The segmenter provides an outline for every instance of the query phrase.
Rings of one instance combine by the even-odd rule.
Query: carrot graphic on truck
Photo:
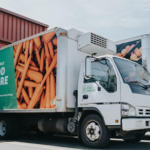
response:
[[[54,31],[51,33],[52,32],[42,35],[44,36],[39,36],[30,40],[25,41],[22,43],[15,45],[13,50],[14,52],[14,61],[15,67],[17,96],[18,102],[18,109],[22,109],[47,108],[55,108],[55,106],[54,105],[50,106],[51,97],[50,97],[52,94],[52,99],[55,99],[56,95],[56,83],[53,70],[54,66],[48,74],[47,73],[51,65],[52,61],[55,61],[55,67],[57,59],[56,55],[54,59],[54,55],[58,52],[52,48],[57,46],[57,38]],[[42,84],[40,91],[42,87],[46,87],[46,90],[42,90],[41,95],[39,92],[35,93],[37,88],[42,81]],[[44,94],[45,92],[46,100],[46,105],[43,105],[44,98]],[[44,81],[43,82],[43,78],[45,80],[45,74],[47,77],[46,81]],[[23,95],[21,102],[20,101],[21,95]],[[21,78],[19,78],[19,75],[21,75]],[[56,66],[55,69],[56,71]]]

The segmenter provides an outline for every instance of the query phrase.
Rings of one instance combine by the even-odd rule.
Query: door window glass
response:
[[[109,92],[115,92],[117,89],[117,84],[116,75],[114,71],[113,67],[110,62],[110,61],[106,59],[104,60],[93,61],[91,65],[92,69],[92,77],[89,79],[84,79],[84,82],[87,83],[94,82],[98,81],[104,88],[106,90]]]

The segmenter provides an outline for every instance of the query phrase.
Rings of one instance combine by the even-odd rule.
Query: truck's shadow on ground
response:
[[[40,136],[36,134],[21,134],[20,138],[17,140],[16,141],[16,142],[20,142],[34,144],[39,144],[45,146],[51,146],[58,147],[59,149],[63,148],[64,150],[66,147],[66,150],[70,148],[81,149],[89,149],[91,148],[86,148],[82,143],[77,140],[77,138],[73,137],[69,137],[51,136]],[[109,144],[105,149],[117,149],[121,150],[122,149],[135,149],[137,150],[150,149],[150,136],[146,136],[142,142],[136,144],[130,143],[126,143],[123,141],[119,139],[111,139],[111,140]],[[0,142],[1,144],[1,140]]]

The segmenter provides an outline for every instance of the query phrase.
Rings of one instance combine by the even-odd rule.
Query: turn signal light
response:
[[[115,123],[118,123],[118,120],[115,120]]]
[[[65,36],[67,34],[65,33],[61,33],[59,34]]]

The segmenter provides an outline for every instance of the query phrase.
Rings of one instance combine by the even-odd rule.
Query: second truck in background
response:
[[[147,56],[150,56],[150,35],[148,34],[144,34],[146,35],[136,36],[138,37],[129,38],[124,40],[118,41],[116,43],[116,52],[118,56],[123,57],[130,60],[134,61],[142,65],[150,72],[150,58]]]

